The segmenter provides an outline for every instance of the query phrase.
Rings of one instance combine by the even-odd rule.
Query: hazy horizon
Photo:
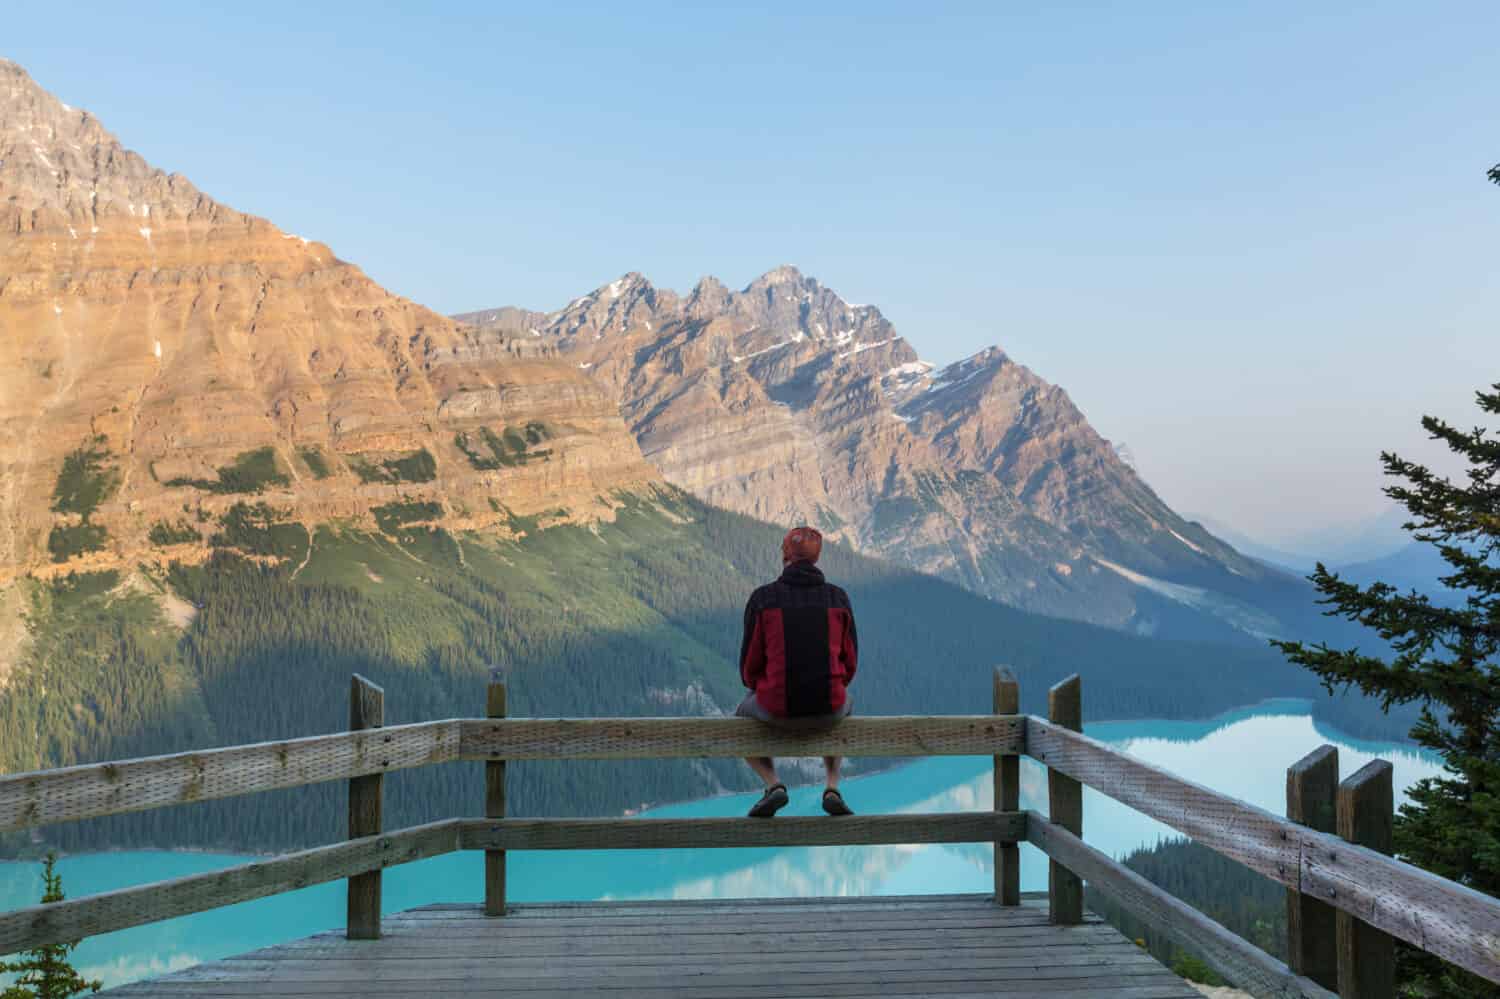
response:
[[[448,314],[510,304],[551,310],[631,269],[678,290],[711,273],[737,288],[771,267],[790,262],[850,300],[877,305],[926,359],[945,364],[992,343],[1068,392],[1103,436],[1131,447],[1143,475],[1175,509],[1209,514],[1268,545],[1374,518],[1387,508],[1377,454],[1385,448],[1440,462],[1417,424],[1424,412],[1472,425],[1472,391],[1500,378],[1500,280],[1490,262],[1500,197],[1483,173],[1500,155],[1488,107],[1500,8],[1469,2],[1437,16],[1409,7],[1115,10],[1081,5],[1020,14],[954,4],[934,12],[868,5],[792,15],[582,5],[566,13],[459,8],[442,16],[289,5],[144,19],[106,4],[16,10],[8,55],[64,101],[86,108],[158,167],[183,173],[215,198],[327,244],[393,290]]]

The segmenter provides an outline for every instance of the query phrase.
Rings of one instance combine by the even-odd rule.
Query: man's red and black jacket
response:
[[[846,689],[857,669],[857,634],[849,598],[843,589],[827,583],[822,572],[808,561],[789,564],[778,580],[755,590],[746,606],[740,663],[742,680],[766,711],[780,717],[816,716],[841,711],[846,701]]]

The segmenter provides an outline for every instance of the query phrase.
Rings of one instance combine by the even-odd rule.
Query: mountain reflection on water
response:
[[[614,899],[866,895],[989,891],[993,886],[991,846],[983,844],[915,846],[730,849],[685,851],[594,851],[510,853],[508,884],[514,902]],[[1441,771],[1435,758],[1392,743],[1353,739],[1311,721],[1304,701],[1272,701],[1200,722],[1136,721],[1090,723],[1086,733],[1167,770],[1282,814],[1286,766],[1325,741],[1338,746],[1345,776],[1378,755],[1392,762],[1398,789]],[[113,985],[299,937],[342,924],[345,886],[335,883],[85,940],[74,956],[80,969]],[[921,760],[844,784],[853,808],[865,814],[989,810],[993,804],[990,759],[948,756]],[[187,852],[139,852],[71,856],[58,863],[71,897],[228,866],[248,858]],[[477,902],[483,892],[480,854],[454,854],[386,871],[384,900],[387,913],[436,902]],[[1085,792],[1085,840],[1114,857],[1173,834],[1170,829],[1090,790]],[[32,904],[40,896],[39,864],[0,863],[0,911]],[[754,795],[729,795],[648,810],[649,817],[728,816],[743,814]],[[1021,807],[1046,811],[1045,769],[1032,760],[1022,760]],[[1022,890],[1045,890],[1046,860],[1037,850],[1022,846]],[[818,787],[794,788],[785,814],[820,815]]]

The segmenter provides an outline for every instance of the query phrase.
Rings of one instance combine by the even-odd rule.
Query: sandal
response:
[[[786,785],[778,783],[767,788],[762,796],[748,812],[748,816],[766,818],[772,817],[783,807],[787,804],[789,799]]]
[[[851,808],[846,804],[839,791],[829,787],[823,792],[822,804],[823,810],[828,814],[834,816],[846,816],[854,814]]]

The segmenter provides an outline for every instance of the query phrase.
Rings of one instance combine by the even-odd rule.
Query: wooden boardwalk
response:
[[[353,676],[348,732],[0,776],[0,833],[332,781],[349,782],[349,839],[219,870],[0,912],[0,956],[86,938],[339,880],[348,880],[346,926],[339,930],[113,990],[111,996],[266,997],[466,995],[534,999],[592,994],[618,999],[874,997],[1078,996],[1099,999],[1195,999],[1197,993],[1083,909],[1083,882],[1257,999],[1337,999],[1336,992],[1391,999],[1395,942],[1400,941],[1500,984],[1500,900],[1390,857],[1391,764],[1375,760],[1340,781],[1335,747],[1323,746],[1288,769],[1286,819],[1177,776],[1081,734],[1081,685],[1075,675],[1048,690],[1049,719],[1019,714],[1017,682],[997,669],[991,715],[851,718],[829,732],[785,733],[737,718],[507,719],[504,683],[492,673],[484,719],[449,719],[383,728],[383,692],[363,677]],[[993,808],[979,811],[787,818],[507,818],[506,761],[736,758],[778,756],[993,756]],[[994,892],[967,896],[694,902],[631,902],[506,906],[508,851],[915,845],[937,843],[994,844]],[[1084,841],[1081,804],[1085,784],[1286,888],[1289,902],[1288,964],[1235,934]],[[484,762],[483,817],[453,817],[393,831],[381,826],[384,774],[458,760]],[[483,905],[429,907],[380,918],[384,869],[458,851],[484,853]],[[1047,854],[1052,896],[1022,898],[1016,852],[1025,842]],[[1024,754],[1047,767],[1047,814],[1019,807],[1019,758]]]
[[[279,997],[377,996],[391,999],[443,996],[542,999],[597,995],[620,999],[660,996],[676,999],[761,999],[827,997],[891,997],[1072,996],[1094,999],[1202,999],[1185,983],[1092,914],[1075,927],[1049,924],[1046,898],[1026,897],[1018,907],[999,907],[986,895],[881,898],[636,902],[520,905],[503,918],[485,918],[479,905],[437,905],[387,916],[379,941],[350,941],[338,930],[101,993],[110,997]]]

